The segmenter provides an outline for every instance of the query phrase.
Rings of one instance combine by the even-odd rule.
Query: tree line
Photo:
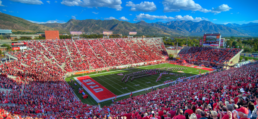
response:
[[[226,48],[237,48],[244,49],[244,53],[245,52],[253,53],[258,52],[258,38],[239,37],[224,37],[227,39],[226,42]],[[172,46],[176,46],[178,42],[178,46],[183,46],[185,45],[190,46],[194,46],[199,47],[199,40],[203,38],[201,37],[191,37],[173,38],[163,37],[164,44],[167,45]]]

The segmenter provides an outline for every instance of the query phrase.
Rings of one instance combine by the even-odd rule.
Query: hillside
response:
[[[118,34],[129,35],[127,34],[131,31],[138,31],[136,32],[140,35],[179,35],[177,32],[169,30],[157,28],[151,26],[147,26],[143,25],[130,23],[125,21],[113,20],[94,20],[90,19],[84,20],[76,20],[72,19],[67,22],[68,23],[62,24],[55,24],[57,23],[51,24],[42,24],[44,25],[53,28],[60,28],[64,29],[68,31],[76,31],[91,32],[100,34],[104,31],[113,31],[114,34]]]
[[[251,36],[258,36],[258,23],[254,23],[250,22],[250,23],[240,25],[238,24],[232,24],[230,23],[225,26],[227,26],[238,31],[244,32]]]
[[[113,31],[114,34],[120,34],[127,35],[131,31],[137,31],[138,35],[163,35],[161,36],[167,35],[180,36],[184,35],[193,36],[200,36],[206,33],[216,33],[218,32],[222,34],[222,36],[258,36],[258,23],[252,23],[240,25],[238,24],[229,24],[225,25],[219,24],[215,24],[209,21],[191,22],[193,21],[172,21],[164,23],[162,22],[151,23],[147,23],[143,21],[136,23],[131,23],[126,21],[112,20],[95,20],[91,19],[81,20],[76,20],[72,19],[67,22],[63,24],[57,23],[39,24],[33,23],[24,19],[12,16],[4,13],[0,13],[0,29],[12,29],[14,32],[17,31],[44,32],[46,30],[58,30],[62,33],[69,33],[69,31],[76,31],[89,32],[93,33],[100,34],[104,31]]]
[[[170,21],[172,22],[162,23],[163,22],[150,23],[149,25],[160,28],[164,29],[164,28],[166,29],[168,28],[179,32],[182,34],[194,36],[199,36],[204,34],[205,33],[220,33],[224,36],[249,36],[243,31],[239,31],[232,28],[228,27],[224,25],[215,24],[211,22],[207,21],[194,22],[190,21]],[[165,27],[163,28],[161,27]]]
[[[36,32],[42,32],[46,30],[53,30],[53,28],[50,28],[46,26],[37,24],[35,23],[33,23],[24,19],[12,16],[2,13],[0,13],[0,28],[3,29],[12,29],[14,31],[23,31],[27,30],[25,31]]]

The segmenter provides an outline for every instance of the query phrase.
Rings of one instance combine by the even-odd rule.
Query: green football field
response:
[[[96,73],[77,75],[76,75],[66,78],[66,80],[74,89],[75,94],[76,93],[77,97],[79,97],[82,102],[92,105],[96,105],[98,103],[85,91],[89,96],[90,97],[86,99],[82,99],[82,94],[77,93],[79,88],[80,88],[80,85],[76,82],[72,83],[70,83],[70,79],[74,77],[78,77],[87,75],[91,77],[93,79],[98,82],[116,95],[120,95],[123,94],[128,93],[142,89],[154,86],[161,84],[163,84],[164,81],[169,80],[174,80],[180,77],[187,77],[199,74],[200,70],[202,74],[209,71],[194,68],[177,65],[170,64],[166,63],[167,64],[161,64],[148,66],[144,66],[132,68],[117,70],[104,71]],[[156,82],[156,80],[159,76],[159,74],[143,77],[132,80],[134,81],[128,80],[127,84],[121,81],[125,74],[128,74],[139,71],[152,69],[156,69],[159,68],[165,68],[161,70],[166,70],[170,73],[174,73],[176,75],[163,75],[160,81]],[[169,70],[166,69],[168,68],[172,68],[175,67],[180,68],[184,68],[186,69],[181,71],[179,70],[175,71]],[[110,105],[112,101],[110,100],[101,103],[101,106],[108,105]],[[129,95],[117,98],[117,100],[119,100],[124,99],[129,97]],[[145,91],[134,94],[134,96],[137,95],[142,94],[147,92]],[[123,74],[123,76],[119,75],[117,74]],[[74,83],[77,83],[77,85],[74,85]]]

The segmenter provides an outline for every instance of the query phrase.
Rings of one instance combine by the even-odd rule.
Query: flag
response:
[[[131,91],[130,97],[134,96],[133,95]]]

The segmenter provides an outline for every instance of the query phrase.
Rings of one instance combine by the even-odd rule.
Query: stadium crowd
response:
[[[84,104],[76,99],[72,93],[71,87],[65,81],[47,82],[35,82],[15,83],[15,81],[4,76],[1,76],[1,84],[3,84],[2,88],[13,89],[9,94],[1,93],[0,100],[4,106],[1,105],[0,118],[8,117],[13,118],[17,116],[22,117],[56,118],[103,118],[108,116],[114,118],[128,117],[126,119],[153,119],[151,118],[160,119],[166,118],[167,119],[212,119],[257,119],[258,93],[258,64],[252,64],[220,72],[213,73],[183,82],[161,89],[156,89],[146,94],[140,95],[114,102],[111,106],[105,106],[101,109],[96,106],[92,106]],[[7,104],[14,104],[12,106]]]
[[[192,47],[188,49],[186,48],[181,50],[179,53],[180,58],[184,59],[189,62],[209,62],[209,64],[224,63],[226,61],[228,61],[240,51],[241,49],[234,48],[232,49],[228,48],[224,48],[216,49],[209,47]]]
[[[2,72],[8,74],[15,76],[19,76],[21,78],[30,77],[31,80],[40,81],[59,81],[63,79],[64,74],[68,72],[89,70],[90,68],[95,69],[116,66],[142,62],[149,61],[159,60],[163,59],[162,49],[160,49],[161,45],[156,45],[155,57],[151,58],[149,54],[136,44],[138,49],[139,55],[134,54],[129,46],[130,44],[126,43],[123,39],[107,39],[85,40],[73,40],[65,39],[67,40],[62,40],[28,41],[26,43],[29,49],[21,52],[9,52],[9,54],[17,58],[17,60],[10,62],[6,62],[0,65]],[[153,42],[145,43],[144,49],[148,50],[152,46],[159,41]],[[142,59],[139,57],[147,57],[148,55],[148,59]]]
[[[100,107],[85,104],[78,100],[73,94],[72,87],[64,81],[63,76],[68,72],[83,70],[88,70],[90,66],[95,69],[104,67],[158,60],[164,55],[164,45],[155,40],[145,41],[141,40],[131,41],[121,39],[107,40],[98,39],[100,40],[77,40],[33,41],[28,41],[28,50],[21,52],[9,53],[17,58],[17,60],[0,65],[1,74],[0,79],[0,118],[23,118],[27,117],[36,118],[90,118],[118,118],[125,117],[128,119],[173,119],[257,119],[258,93],[258,64],[252,64],[220,72],[217,72],[175,84],[162,89],[153,89],[151,92],[118,101],[109,106]],[[235,55],[240,49],[222,49],[219,51],[215,49],[203,48],[194,48],[191,50],[179,52],[181,56],[186,58],[189,57],[195,60],[205,60],[213,62],[221,62],[226,61]],[[18,79],[7,78],[7,74],[18,77]],[[8,93],[1,92],[4,90],[12,90]],[[109,48],[110,44],[113,47]]]

